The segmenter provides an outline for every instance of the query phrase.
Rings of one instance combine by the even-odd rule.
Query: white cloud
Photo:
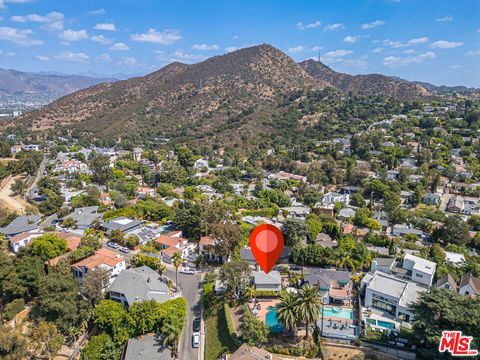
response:
[[[29,29],[20,29],[9,27],[0,27],[0,40],[10,41],[18,45],[26,46],[35,45],[42,45],[44,41],[32,38],[31,35],[33,35],[33,31]]]
[[[154,28],[150,28],[146,33],[140,34],[132,34],[130,38],[134,41],[142,42],[157,43],[167,45],[174,43],[182,38],[178,30],[170,29],[166,29],[160,32],[155,30]]]
[[[106,53],[102,53],[102,54],[97,55],[95,59],[96,62],[109,63],[113,61],[113,60],[110,56],[110,55]]]
[[[183,51],[179,50],[178,50],[173,53],[173,59],[175,60],[190,61],[194,61],[203,60],[205,59],[205,55],[193,54],[184,53]]]
[[[384,50],[383,49],[382,47],[378,47],[372,50],[374,51],[372,52],[376,53],[380,53]]]
[[[368,35],[358,35],[354,36],[351,35],[344,37],[343,41],[349,43],[354,43],[358,41],[359,39],[363,38],[367,38],[370,36]]]
[[[317,52],[324,49],[322,48],[324,47],[319,46],[315,46],[309,49],[309,51],[313,52]]]
[[[64,14],[60,12],[55,12],[55,11],[47,14],[43,16],[35,13],[23,16],[12,16],[11,19],[14,22],[19,22],[23,23],[25,22],[29,22],[48,23],[57,21],[65,19],[64,18]]]
[[[8,3],[29,3],[35,1],[33,0],[0,0],[0,9],[4,9],[6,8],[5,4]]]
[[[416,51],[412,49],[409,49],[405,50],[401,53],[408,54],[412,54],[416,52]]]
[[[56,60],[57,59],[67,61],[81,62],[83,63],[88,62],[89,58],[87,54],[80,52],[77,53],[69,51],[65,51],[55,55]]]
[[[59,34],[58,37],[60,39],[69,42],[82,40],[88,38],[88,35],[85,29],[80,30],[76,31],[74,30],[68,29]]]
[[[87,12],[87,15],[95,16],[99,15],[102,15],[106,13],[106,10],[102,8],[101,8]]]
[[[239,49],[235,46],[229,46],[224,49],[226,53],[229,53],[237,50]]]
[[[451,15],[446,15],[448,16],[440,17],[441,18],[436,18],[436,21],[439,22],[449,22],[453,21],[453,16]]]
[[[383,61],[383,65],[386,66],[392,67],[405,66],[414,63],[421,63],[426,60],[431,59],[435,59],[436,57],[435,53],[431,51],[425,53],[417,55],[418,56],[405,57],[389,56],[384,58]]]
[[[130,50],[129,46],[126,44],[122,42],[118,42],[113,45],[113,46],[109,48],[109,50],[114,51],[126,51]]]
[[[428,43],[429,39],[428,37],[418,37],[420,38],[416,38],[410,39],[407,43],[410,45],[415,45],[419,44]]]
[[[337,58],[346,56],[351,54],[354,52],[351,50],[334,50],[336,51],[331,51],[326,53],[325,56],[327,58]]]
[[[345,25],[342,23],[335,23],[333,24],[329,24],[325,27],[324,31],[333,31],[343,29],[345,28]]]
[[[469,56],[480,56],[480,49],[478,50],[472,50],[467,52],[466,55]]]
[[[4,51],[0,49],[0,57],[11,57],[16,55],[16,53],[14,52]]]
[[[202,43],[204,44],[194,44],[191,48],[195,50],[216,50],[220,48],[219,45],[215,44],[210,45],[208,44]]]
[[[385,47],[386,46],[394,48],[398,48],[408,46],[408,44],[404,44],[398,41],[395,41],[388,39],[384,40],[383,39],[382,43]]]
[[[117,31],[116,27],[114,23],[99,23],[94,26],[95,31],[96,30],[111,31]]]
[[[365,23],[361,25],[361,29],[370,29],[375,28],[381,26],[385,24],[385,21],[383,20],[377,20],[369,23]]]
[[[303,22],[299,22],[296,24],[296,28],[299,30],[303,30],[317,28],[321,26],[321,22],[320,21],[316,21],[311,23],[305,24]]]
[[[117,66],[128,68],[132,68],[145,67],[147,66],[147,64],[139,62],[138,61],[136,58],[132,57],[123,57],[117,62]]]
[[[112,39],[108,38],[103,35],[94,35],[96,36],[91,36],[90,39],[95,42],[99,43],[103,45],[107,45],[112,43],[113,41]]]
[[[429,46],[432,48],[445,49],[449,49],[459,47],[463,45],[465,43],[461,42],[454,42],[442,40],[434,42]]]
[[[306,48],[302,45],[297,45],[299,46],[296,46],[288,48],[288,52],[293,53],[299,53],[304,51],[305,49]]]
[[[41,61],[50,61],[50,57],[45,55],[37,55],[36,58],[37,59]]]
[[[45,24],[42,28],[47,30],[56,31],[60,31],[64,29],[64,23],[61,19],[60,21],[56,21],[51,23]]]

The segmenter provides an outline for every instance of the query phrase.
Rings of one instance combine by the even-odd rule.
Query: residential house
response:
[[[397,170],[388,170],[387,173],[387,180],[394,180],[398,179],[400,172]]]
[[[159,334],[147,334],[149,335],[144,335],[134,338],[129,339],[125,348],[122,354],[122,360],[173,360],[171,350],[167,347],[163,346],[163,337]]]
[[[442,277],[443,278],[438,279],[435,285],[437,288],[441,288],[454,291],[456,292],[458,288],[456,283],[455,281],[450,274],[447,273],[447,274]]]
[[[398,320],[408,322],[413,320],[414,315],[410,307],[414,303],[418,300],[422,292],[428,291],[428,287],[423,287],[412,281],[401,279],[395,276],[377,270],[372,274],[368,272],[362,280],[362,285],[365,289],[365,294],[364,307],[379,311],[382,316],[386,315]]]
[[[247,248],[240,249],[240,254],[241,260],[245,261],[250,264],[249,265],[253,266],[257,266],[257,262],[251,250],[249,247]],[[280,255],[277,261],[277,264],[288,264],[291,252],[291,248],[287,246],[284,246]]]
[[[413,281],[424,285],[431,286],[436,269],[436,263],[407,253],[404,257],[403,261],[397,263],[391,268],[391,272],[396,275],[400,277],[409,279]]]
[[[447,251],[445,251],[445,261],[457,267],[457,266],[461,266],[465,264],[465,258],[464,254]]]
[[[334,248],[338,246],[338,242],[336,240],[332,240],[331,236],[325,233],[319,233],[316,238],[315,240],[315,244],[322,246],[324,248]]]
[[[92,206],[88,207],[82,207],[74,209],[73,213],[70,214],[64,217],[63,220],[72,219],[75,223],[75,227],[81,230],[85,230],[91,227],[97,220],[101,219],[102,215],[98,213],[98,206]]]
[[[200,158],[202,159],[197,159],[194,163],[194,167],[195,169],[199,169],[208,168],[209,163],[208,160],[204,159]]]
[[[321,292],[322,298],[324,304],[350,305],[352,300],[352,290],[353,284],[349,272],[331,269],[313,268],[306,268],[304,271],[304,282],[315,287]]]
[[[343,194],[335,192],[327,192],[323,197],[322,201],[324,205],[333,205],[338,202],[339,203],[344,203],[342,204],[348,205],[350,200],[350,195],[348,194]]]
[[[119,230],[126,234],[127,233],[135,230],[141,227],[144,222],[143,221],[135,220],[124,217],[117,217],[101,224],[100,227],[102,231],[109,235],[115,230]]]
[[[464,201],[462,197],[456,196],[454,196],[450,198],[447,204],[446,209],[447,212],[456,213],[461,213],[464,208]]]
[[[235,352],[230,355],[227,355],[226,360],[278,360],[279,358],[270,353],[264,349],[253,346],[248,345],[247,343],[243,343]]]
[[[71,267],[73,271],[75,278],[82,282],[89,271],[94,271],[97,269],[103,269],[107,270],[110,274],[110,281],[112,281],[122,270],[126,269],[126,259],[122,256],[111,250],[104,248],[99,248],[93,255],[74,264]]]
[[[472,296],[476,296],[480,295],[480,278],[477,277],[472,274],[472,272],[469,272],[465,274],[461,277],[459,289],[459,294],[463,295]]]
[[[429,205],[437,206],[440,204],[441,200],[441,194],[437,193],[426,193],[423,198],[423,203]]]
[[[288,213],[288,217],[299,219],[305,219],[306,216],[310,213],[310,209],[309,207],[301,206],[293,206],[289,207],[284,207],[280,209]]]
[[[419,229],[412,228],[404,224],[397,224],[393,226],[392,231],[392,235],[394,236],[398,236],[402,237],[408,234],[410,234],[418,236],[419,238],[423,238],[425,235],[423,231]]]
[[[137,199],[144,199],[148,197],[154,197],[155,195],[155,190],[154,188],[144,187],[139,187],[136,192],[136,195]]]
[[[283,171],[278,172],[278,173],[270,175],[269,178],[275,178],[279,180],[286,180],[299,181],[303,183],[305,183],[307,180],[308,179],[304,176],[294,174],[285,172]]]
[[[25,247],[29,245],[35,238],[40,236],[44,234],[40,232],[24,232],[22,233],[14,236],[9,239],[9,247],[11,252],[17,253],[20,249]]]
[[[120,272],[108,289],[110,298],[115,301],[119,302],[123,305],[128,308],[134,303],[149,300],[154,300],[160,303],[170,300],[169,289],[165,282],[161,277],[158,272],[146,266],[135,268],[125,269]]]
[[[204,236],[202,237],[201,237],[199,242],[198,249],[199,254],[203,256],[203,258],[207,261],[220,262],[224,260],[221,254],[218,254],[218,252],[216,249],[216,240],[212,237],[208,236]]]
[[[354,217],[356,212],[354,209],[350,208],[344,208],[340,210],[338,214],[338,218],[345,219],[353,218]]]
[[[256,291],[275,291],[277,292],[281,290],[281,276],[279,271],[272,270],[268,274],[261,270],[253,272],[253,280]]]
[[[395,258],[375,258],[372,261],[370,270],[373,274],[376,270],[381,271],[385,273],[390,273],[395,262]]]
[[[194,244],[189,243],[187,239],[181,237],[183,233],[180,231],[175,231],[165,235],[161,235],[156,238],[155,241],[156,246],[161,250],[162,260],[170,264],[172,260],[173,255],[177,252],[181,254],[182,258],[187,257],[190,253],[194,251]]]
[[[26,215],[24,216],[20,216],[11,221],[7,226],[0,228],[0,234],[3,234],[5,239],[10,239],[10,238],[25,232],[37,232],[39,229],[38,225],[40,221],[41,217],[38,215]]]
[[[23,150],[23,146],[21,145],[13,145],[12,147],[11,145],[10,151],[13,156],[15,155]]]
[[[26,151],[39,151],[40,149],[40,145],[34,144],[27,144],[23,146],[23,149]]]

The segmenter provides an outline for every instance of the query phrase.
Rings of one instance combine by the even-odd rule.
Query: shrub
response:
[[[15,299],[10,303],[5,306],[4,311],[4,317],[6,321],[8,321],[12,320],[15,316],[17,314],[25,308],[25,301],[22,299]]]

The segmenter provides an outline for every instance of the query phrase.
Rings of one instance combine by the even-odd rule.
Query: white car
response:
[[[120,251],[124,253],[129,253],[130,251],[130,249],[125,247],[120,247],[119,250]]]
[[[194,348],[198,348],[200,344],[200,334],[198,333],[194,333],[192,336],[192,347]]]
[[[184,268],[180,270],[180,273],[183,274],[193,275],[195,274],[194,270],[193,270],[189,268]]]

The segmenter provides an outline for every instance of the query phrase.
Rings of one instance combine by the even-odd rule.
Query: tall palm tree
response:
[[[178,269],[182,263],[182,257],[180,252],[177,252],[173,254],[172,259],[172,263],[176,270],[176,274],[175,272],[176,278],[176,287],[178,291]]]
[[[283,325],[287,330],[292,332],[292,334],[295,334],[296,325],[298,320],[297,308],[298,306],[297,297],[295,293],[282,292],[280,296],[281,301],[276,305],[277,313],[277,318]]]
[[[181,330],[181,323],[179,318],[167,318],[163,323],[160,330],[164,337],[162,341],[164,346],[170,346],[172,354],[172,357],[176,357],[175,355],[177,351],[177,337]]]
[[[310,285],[305,285],[298,291],[296,307],[299,320],[305,321],[306,327],[306,339],[309,336],[308,329],[310,323],[314,323],[318,319],[321,305],[321,299],[319,291],[314,287]]]

